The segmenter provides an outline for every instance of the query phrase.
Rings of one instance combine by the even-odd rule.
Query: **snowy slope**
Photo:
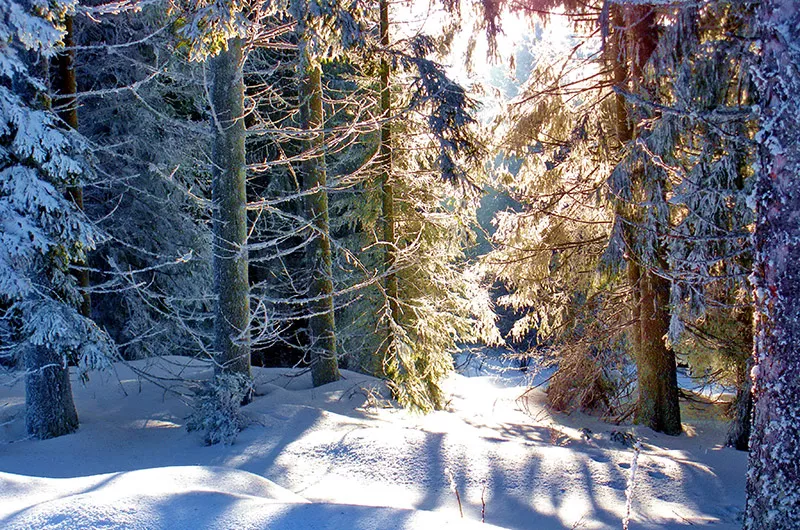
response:
[[[508,386],[509,378],[453,376],[447,383],[452,397],[449,410],[422,416],[391,408],[381,381],[344,370],[344,380],[312,390],[309,376],[282,369],[255,369],[260,397],[244,409],[252,422],[233,446],[203,447],[200,436],[182,428],[189,409],[181,398],[163,387],[181,391],[176,377],[207,378],[211,369],[196,361],[172,357],[157,361],[137,361],[132,367],[165,377],[157,384],[143,380],[127,367],[118,364],[115,374],[97,374],[86,387],[76,383],[74,389],[82,426],[76,434],[45,441],[24,440],[22,383],[0,384],[0,528],[332,528],[490,528],[494,525],[513,529],[618,528],[625,511],[625,488],[633,452],[608,438],[613,427],[585,415],[552,415],[542,405],[544,397],[538,390],[521,399],[522,387]],[[635,433],[644,443],[635,487],[631,528],[678,528],[695,525],[724,529],[740,528],[746,454],[720,447],[725,425],[713,419],[690,419],[686,425],[689,434],[674,438],[636,427]],[[465,520],[460,517],[450,475],[462,498]],[[487,524],[480,524],[483,497]],[[592,430],[587,440],[580,428]]]

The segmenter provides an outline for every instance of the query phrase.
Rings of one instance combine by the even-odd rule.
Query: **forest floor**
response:
[[[77,433],[46,441],[24,439],[24,387],[8,375],[0,385],[0,528],[7,529],[329,529],[442,529],[446,528],[575,529],[620,528],[626,512],[626,491],[634,450],[610,439],[613,430],[629,432],[642,441],[631,508],[631,529],[669,529],[695,526],[738,530],[744,503],[745,453],[721,446],[726,426],[713,405],[684,409],[685,434],[673,438],[636,426],[615,426],[583,414],[556,414],[547,410],[542,390],[529,391],[523,398],[525,380],[517,369],[509,375],[454,374],[446,383],[450,398],[447,410],[421,416],[393,407],[381,380],[344,370],[343,380],[313,390],[309,376],[285,369],[254,369],[259,397],[244,409],[251,422],[233,445],[203,446],[201,434],[187,432],[184,426],[189,410],[184,398],[162,387],[186,390],[171,378],[204,378],[212,372],[207,365],[181,357],[132,362],[130,366],[165,378],[158,385],[143,379],[128,366],[117,364],[113,373],[94,374],[88,384],[72,383],[82,426]],[[464,508],[462,520],[450,476]]]

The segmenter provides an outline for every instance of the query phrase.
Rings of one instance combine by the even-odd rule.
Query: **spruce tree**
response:
[[[390,21],[388,0],[379,0],[379,22],[380,44],[384,51],[380,63],[380,112],[382,120],[380,131],[380,165],[382,189],[382,202],[383,226],[385,288],[387,304],[387,348],[389,356],[396,355],[396,344],[397,340],[395,327],[401,319],[397,274],[395,270],[396,263],[397,245],[395,230],[396,224],[393,173],[391,105],[391,63],[388,54],[390,42]]]
[[[665,343],[670,321],[669,305],[670,290],[664,244],[664,238],[669,229],[670,220],[666,197],[668,186],[666,173],[637,149],[637,144],[630,144],[640,136],[638,123],[646,116],[634,105],[618,106],[617,110],[626,114],[617,118],[618,123],[628,122],[630,129],[622,128],[621,143],[625,143],[629,153],[611,176],[611,188],[616,200],[628,202],[616,222],[622,224],[621,232],[629,234],[626,240],[628,275],[634,303],[633,344],[638,347],[634,353],[637,368],[638,398],[635,420],[666,434],[680,434],[681,430],[675,354],[671,346]],[[619,38],[625,40],[616,48],[625,52],[612,60],[623,61],[625,85],[615,87],[622,93],[629,91],[633,96],[646,100],[654,94],[647,88],[654,82],[647,78],[647,64],[658,46],[659,32],[655,7],[647,5],[626,6],[614,7],[614,22]]]
[[[92,294],[93,318],[114,338],[124,359],[136,359],[165,353],[209,357],[213,347],[214,306],[211,237],[211,157],[213,133],[204,76],[205,64],[187,61],[185,46],[175,47],[175,36],[165,29],[172,21],[163,5],[147,5],[142,11],[107,14],[96,20],[78,16],[74,22],[77,55],[75,60],[76,78],[79,82],[80,132],[92,143],[92,163],[99,178],[82,189],[87,216],[102,220],[106,237],[91,255],[92,280],[102,286]]]
[[[79,209],[65,197],[67,187],[79,185],[87,164],[78,153],[85,148],[74,135],[60,129],[46,92],[47,66],[61,42],[65,29],[58,23],[75,8],[73,3],[52,3],[31,12],[26,5],[4,0],[0,4],[0,13],[15,13],[14,17],[0,16],[0,32],[9,38],[0,43],[0,183],[0,313],[7,329],[13,330],[13,350],[22,355],[26,389],[26,429],[31,437],[43,439],[69,434],[78,428],[78,418],[72,396],[69,363],[75,363],[81,371],[107,363],[114,348],[105,333],[79,312],[82,296],[74,277],[69,274],[70,265],[85,260],[87,251],[94,247],[99,235]]]
[[[250,379],[250,318],[247,239],[244,91],[243,68],[245,59],[244,38],[253,22],[249,21],[243,5],[235,2],[200,2],[183,6],[189,21],[181,30],[190,47],[190,58],[199,61],[210,59],[213,80],[210,88],[211,124],[214,135],[212,161],[213,266],[215,305],[215,325],[214,356],[216,374],[238,374],[245,379]]]
[[[76,96],[77,86],[75,63],[76,58],[75,43],[74,17],[70,14],[63,16],[64,35],[63,40],[64,49],[54,57],[55,68],[54,89],[56,96],[54,103],[58,109],[58,114],[66,126],[74,130],[78,130],[78,104]],[[89,292],[89,273],[86,267],[87,263],[81,263],[81,268],[73,271],[83,292],[80,309],[82,316],[91,317],[91,298]],[[67,195],[79,209],[84,210],[83,189],[79,186],[68,186]]]
[[[332,253],[331,249],[327,181],[327,171],[325,159],[325,142],[323,134],[324,114],[322,102],[322,70],[307,50],[301,54],[300,71],[302,76],[301,107],[301,123],[310,139],[306,141],[306,159],[301,166],[305,194],[305,213],[312,227],[306,250],[307,260],[312,276],[308,294],[309,334],[312,375],[314,387],[339,380],[333,292]]]
[[[215,322],[215,349],[217,370],[222,373],[232,373],[250,377],[250,316],[247,239],[245,143],[243,66],[244,59],[242,38],[234,37],[229,40],[223,50],[211,60],[213,83],[211,91],[214,137],[212,180],[213,238],[212,244],[215,294],[217,299]]]

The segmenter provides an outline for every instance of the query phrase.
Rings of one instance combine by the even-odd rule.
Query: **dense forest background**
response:
[[[385,378],[399,404],[426,412],[446,406],[442,382],[453,367],[453,355],[467,349],[501,351],[529,370],[557,367],[548,384],[548,403],[558,411],[583,410],[617,422],[632,421],[673,436],[682,433],[680,400],[695,398],[678,387],[678,371],[736,389],[727,444],[751,452],[746,528],[789,528],[800,507],[798,428],[797,296],[798,124],[797,2],[595,2],[549,1],[418,4],[350,2],[0,0],[0,363],[26,380],[26,428],[32,438],[58,437],[79,428],[71,391],[70,368],[86,380],[111,363],[167,355],[193,356],[214,362],[215,378],[195,387],[195,411],[189,423],[211,443],[232,443],[242,426],[239,408],[254,399],[251,365],[310,369],[315,387],[339,380],[341,368]],[[528,32],[508,47],[507,24]]]

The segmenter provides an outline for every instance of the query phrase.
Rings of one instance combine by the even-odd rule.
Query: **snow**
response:
[[[286,369],[254,369],[259,397],[243,410],[252,422],[232,446],[203,446],[201,434],[187,432],[183,425],[190,409],[179,394],[187,388],[176,379],[209,377],[211,369],[203,363],[178,357],[133,362],[130,367],[163,377],[157,384],[143,379],[127,366],[118,363],[113,373],[94,374],[89,384],[72,383],[82,426],[77,433],[46,441],[26,440],[24,433],[24,388],[8,375],[0,386],[0,528],[84,529],[309,528],[331,529],[480,528],[595,529],[620,527],[626,508],[626,487],[634,451],[610,440],[611,430],[631,431],[642,443],[633,497],[630,529],[701,527],[740,529],[747,454],[720,446],[726,425],[701,413],[687,414],[686,435],[671,438],[640,427],[610,425],[583,414],[559,415],[546,410],[541,389],[524,393],[525,374],[489,362],[493,376],[469,363],[471,378],[456,373],[446,382],[450,398],[448,410],[421,416],[393,407],[382,381],[344,370],[343,380],[313,390],[309,375]],[[450,485],[451,472],[463,504],[464,520]],[[482,497],[485,501],[486,524],[481,523]]]

